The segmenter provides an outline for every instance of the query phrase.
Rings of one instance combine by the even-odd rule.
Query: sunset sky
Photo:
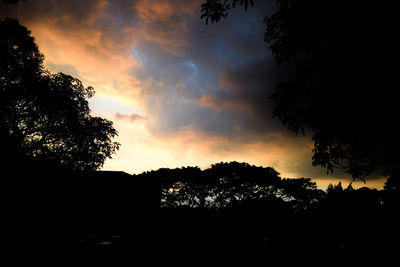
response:
[[[272,104],[268,99],[280,77],[280,71],[263,38],[264,30],[263,18],[275,10],[270,1],[254,1],[256,6],[246,12],[239,8],[234,9],[227,19],[215,24],[206,25],[200,18],[200,7],[203,0],[74,0],[65,1],[46,0],[28,0],[15,5],[0,4],[0,17],[18,18],[19,22],[32,31],[40,50],[45,56],[45,67],[54,72],[63,72],[78,78],[87,86],[94,86],[96,94],[89,102],[93,114],[113,121],[120,136],[115,140],[121,143],[121,149],[112,158],[106,161],[103,170],[121,170],[132,174],[164,167],[198,166],[204,168],[221,161],[237,161],[257,165],[274,167],[284,177],[313,177],[323,188],[337,177],[350,178],[342,173],[327,174],[325,169],[312,167],[312,144],[310,136],[295,136],[287,131],[278,120],[272,117]],[[371,179],[366,185],[372,187],[382,187],[382,179]]]

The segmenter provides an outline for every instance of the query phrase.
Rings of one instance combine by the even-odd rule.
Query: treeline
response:
[[[256,167],[245,163],[231,162],[212,165],[210,169],[202,170],[196,167],[190,167],[175,169],[162,169],[141,174],[135,176],[148,180],[159,181],[161,208],[157,218],[158,222],[153,230],[152,237],[148,241],[149,247],[156,246],[169,254],[182,253],[182,257],[200,255],[221,257],[232,260],[244,258],[251,261],[285,260],[284,254],[299,259],[311,259],[321,256],[338,260],[348,260],[370,255],[383,259],[393,255],[399,241],[398,216],[399,195],[396,188],[387,183],[384,190],[371,189],[366,187],[355,189],[350,185],[344,189],[341,184],[330,185],[326,191],[317,188],[316,183],[309,178],[290,179],[281,177],[277,171],[270,167]]]
[[[186,207],[195,208],[203,208],[219,210],[226,208],[232,208],[237,205],[241,205],[246,202],[271,200],[280,201],[290,206],[295,210],[304,210],[309,208],[324,198],[324,192],[316,187],[316,183],[309,178],[299,178],[295,179],[281,178],[278,172],[273,167],[258,167],[243,163],[234,162],[226,163],[213,164],[209,169],[202,170],[198,167],[187,167],[172,169],[163,168],[156,171],[147,172],[134,176],[141,179],[159,181],[161,192],[161,207],[170,208]]]
[[[13,176],[12,183],[6,184],[4,222],[3,231],[9,247],[13,246],[23,250],[13,250],[22,253],[34,252],[34,256],[44,259],[50,253],[60,259],[80,257],[96,262],[106,259],[132,263],[140,259],[173,259],[175,263],[182,262],[189,264],[196,262],[207,263],[211,261],[235,262],[241,260],[248,264],[291,261],[316,262],[316,258],[343,261],[367,256],[382,259],[391,259],[399,248],[400,237],[398,211],[400,195],[394,181],[388,181],[384,190],[365,188],[354,189],[351,184],[344,189],[341,184],[330,185],[326,191],[319,189],[311,178],[283,179],[274,168],[253,166],[246,163],[231,162],[214,164],[204,171],[197,167],[188,167],[173,169],[161,169],[136,175],[130,175],[122,172],[86,171],[69,171],[55,168],[51,171],[44,169],[40,176]]]

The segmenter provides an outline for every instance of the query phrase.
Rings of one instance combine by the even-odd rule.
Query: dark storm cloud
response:
[[[162,33],[160,37],[147,37],[140,40],[133,51],[134,56],[144,64],[141,69],[133,69],[131,74],[148,83],[142,89],[141,94],[146,100],[146,107],[153,115],[148,127],[151,132],[158,135],[173,135],[188,127],[212,135],[225,136],[230,138],[252,139],[266,135],[266,131],[282,130],[272,118],[271,105],[268,98],[277,80],[276,66],[263,40],[264,27],[262,21],[266,13],[271,12],[265,4],[259,9],[255,9],[247,13],[236,9],[227,21],[207,26],[204,22],[195,17],[173,12],[171,14],[153,18],[144,17],[141,22],[153,33]]]
[[[269,99],[275,87],[281,80],[282,70],[276,66],[273,58],[268,56],[258,60],[249,62],[238,67],[224,70],[220,74],[218,88],[204,95],[199,103],[217,110],[229,110],[233,112],[238,109],[244,112],[256,122],[259,124],[260,131],[267,131],[282,130],[281,123],[272,118],[273,102]]]
[[[28,1],[10,9],[10,13],[23,18],[28,24],[46,20],[59,30],[66,33],[65,39],[75,37],[84,39],[88,36],[96,41],[86,41],[85,45],[93,57],[111,56],[121,46],[127,47],[131,41],[130,53],[134,59],[140,61],[141,66],[132,67],[131,76],[141,81],[140,96],[149,116],[148,128],[154,135],[173,135],[188,127],[212,135],[225,136],[229,138],[241,137],[241,139],[262,137],[268,131],[281,130],[276,121],[271,118],[271,103],[267,100],[277,80],[275,65],[263,40],[264,25],[261,20],[273,10],[270,5],[260,1],[256,3],[256,7],[246,12],[239,8],[232,10],[228,19],[208,26],[199,18],[201,1],[155,1],[151,0],[121,1],[55,1],[43,0],[39,1]],[[69,71],[74,75],[80,72],[69,66],[59,70]],[[62,66],[53,62],[49,62],[49,66]],[[111,52],[105,54],[104,48]]]

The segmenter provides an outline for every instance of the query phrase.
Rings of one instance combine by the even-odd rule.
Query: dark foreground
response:
[[[94,177],[87,174],[79,174],[68,180],[60,179],[56,180],[42,179],[14,181],[3,185],[5,192],[2,233],[6,247],[3,251],[5,256],[11,257],[16,266],[20,262],[48,262],[54,266],[66,263],[108,264],[114,266],[141,263],[145,266],[156,263],[192,266],[218,263],[222,265],[240,263],[250,266],[290,263],[294,264],[305,263],[323,266],[333,263],[341,264],[352,263],[356,264],[376,262],[383,266],[398,257],[400,236],[398,212],[398,192],[363,189],[333,193],[316,204],[302,211],[275,199],[248,200],[220,209],[182,206],[172,207],[160,207],[160,184],[153,181],[135,179],[124,173],[103,173]]]

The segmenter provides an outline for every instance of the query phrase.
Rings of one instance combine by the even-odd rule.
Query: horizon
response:
[[[1,4],[0,17],[14,17],[30,30],[45,58],[44,65],[52,72],[62,72],[80,79],[85,86],[93,86],[97,94],[88,101],[93,115],[112,120],[119,135],[116,139],[122,145],[112,159],[107,159],[101,170],[124,171],[132,175],[161,168],[179,168],[183,166],[198,166],[203,169],[219,162],[239,161],[258,166],[275,168],[284,177],[291,178],[310,177],[322,187],[342,181],[348,184],[352,179],[349,174],[339,171],[326,175],[326,169],[312,166],[312,143],[309,136],[296,136],[288,132],[277,119],[272,118],[272,103],[267,100],[275,86],[281,73],[265,43],[263,18],[274,11],[275,6],[265,2],[256,2],[256,7],[243,12],[240,8],[232,9],[228,19],[215,24],[206,25],[200,18],[200,7],[203,0],[189,1],[109,1],[105,0],[89,1],[57,1],[44,0],[20,2],[17,6]],[[368,178],[365,186],[381,189],[385,180],[380,174]],[[365,183],[358,181],[353,184],[361,187]]]
[[[351,179],[341,178],[340,177],[336,178],[320,179],[313,177],[289,177],[283,176],[276,170],[281,178],[291,179],[306,178],[310,178],[312,182],[315,182],[318,189],[326,191],[329,185],[337,185],[340,183],[342,184],[343,188],[347,188],[350,184],[355,189],[366,187],[372,189],[382,190],[387,179],[388,178],[376,179],[370,181],[366,180],[365,182],[359,179],[354,179],[356,180]],[[205,167],[195,166],[185,166],[170,168],[166,167],[162,167],[155,169],[145,170],[141,172],[133,173],[127,171],[119,170],[110,170],[100,169],[96,171],[113,172],[123,172],[129,175],[140,175],[145,173],[154,171],[155,173],[161,169],[180,169],[190,167],[197,167],[203,171],[211,168],[213,164],[222,163],[230,163],[228,162],[216,162]],[[272,166],[265,166],[249,164],[252,166],[267,168]],[[241,163],[248,163],[246,162],[238,162]]]

